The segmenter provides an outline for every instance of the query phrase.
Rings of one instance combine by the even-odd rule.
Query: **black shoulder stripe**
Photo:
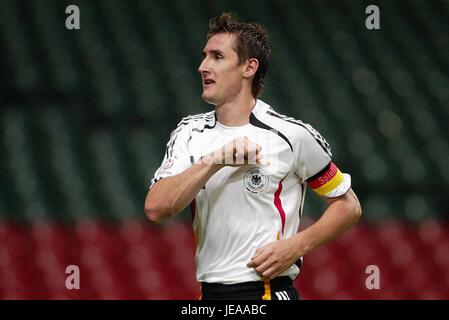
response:
[[[183,126],[189,124],[191,120],[192,121],[200,120],[201,119],[206,121],[207,122],[211,121],[213,119],[215,120],[213,125],[211,125],[205,124],[203,129],[201,129],[193,128],[192,131],[202,132],[206,129],[211,129],[215,127],[217,121],[215,112],[212,112],[208,114],[201,114],[194,116],[190,116],[182,119],[175,130],[172,133],[169,142],[167,143],[166,154],[167,158],[172,157],[173,153],[173,149],[176,142],[177,137]],[[188,140],[189,142],[191,138],[191,135]]]
[[[217,122],[217,119],[215,113],[213,114],[214,116],[214,121],[213,125],[211,125],[205,124],[203,128],[204,129],[201,129],[193,128],[192,131],[200,132],[201,133],[206,129],[211,129],[215,127]],[[211,118],[207,120],[209,120],[209,121],[213,119]]]
[[[205,129],[211,129],[215,127],[216,126],[216,122],[212,125],[207,125],[207,124],[202,128],[204,129],[199,130],[201,129],[193,128],[192,131],[193,131],[201,133],[204,132]],[[189,139],[190,141],[191,136]]]
[[[169,158],[172,156],[173,148],[174,145],[177,138],[178,133],[180,132],[183,125],[186,125],[184,124],[180,125],[178,125],[178,126],[171,134],[169,142],[167,143],[166,154],[167,158]]]
[[[298,125],[302,127],[310,133],[324,151],[330,156],[332,155],[330,149],[331,151],[331,148],[327,141],[314,129],[311,126],[310,128],[304,123],[302,121],[291,118],[281,115],[269,110],[269,111],[266,112],[267,114],[275,117],[290,123]]]
[[[204,129],[200,129],[194,128],[192,130],[193,133],[193,131],[201,133],[205,131],[203,130],[210,129],[211,129],[215,127],[217,123],[217,119],[215,114],[214,112],[215,118],[214,116],[215,121],[214,121],[213,125],[211,125],[205,124],[203,128]],[[190,136],[188,140],[188,142],[191,140],[192,136]]]
[[[172,132],[170,136],[170,138],[166,146],[166,154],[167,158],[172,157],[173,147],[177,138],[178,133],[180,132],[183,126],[188,124],[188,122],[183,122],[181,121],[178,125]]]
[[[260,128],[275,132],[276,132],[278,136],[279,136],[287,142],[292,152],[293,152],[293,148],[292,145],[286,136],[277,130],[260,121],[260,120],[255,117],[253,113],[251,113],[250,118],[250,123],[255,126]]]
[[[179,122],[177,127],[188,124],[189,122],[193,120],[193,121],[204,120],[209,121],[213,119],[215,115],[215,112],[209,112],[207,113],[203,113],[194,115],[190,115],[181,119],[181,121]]]

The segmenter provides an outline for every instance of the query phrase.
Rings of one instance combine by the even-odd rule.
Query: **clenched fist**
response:
[[[208,163],[213,163],[226,166],[233,166],[235,167],[250,164],[259,164],[262,158],[261,151],[262,147],[253,142],[245,136],[235,139],[223,146],[207,156],[202,158],[202,161]]]

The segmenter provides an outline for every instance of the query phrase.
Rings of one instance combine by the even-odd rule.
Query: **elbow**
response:
[[[149,197],[147,197],[144,207],[144,211],[147,217],[150,221],[155,223],[159,223],[170,216],[171,216],[170,210],[165,209],[163,205],[158,203],[158,201]]]
[[[163,220],[163,216],[161,212],[156,210],[150,206],[145,205],[145,206],[144,210],[147,217],[150,221],[155,223],[159,223]]]
[[[353,201],[352,206],[351,214],[353,221],[354,224],[358,222],[360,219],[362,215],[362,208],[360,202],[356,198],[355,201]]]
[[[346,210],[348,218],[348,222],[352,225],[358,222],[360,219],[362,215],[362,208],[359,200],[355,193],[354,193],[352,189],[351,189],[345,194],[344,199],[346,206]]]

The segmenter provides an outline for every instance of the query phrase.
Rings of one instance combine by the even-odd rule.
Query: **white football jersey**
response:
[[[269,105],[258,99],[247,125],[236,127],[228,127],[218,122],[214,111],[184,118],[172,133],[168,142],[164,160],[151,182],[150,188],[160,179],[179,174],[193,165],[203,156],[213,152],[234,139],[245,136],[262,147],[263,163],[233,167],[224,167],[211,177],[197,195],[192,205],[193,223],[196,246],[196,279],[201,282],[230,284],[262,280],[258,273],[247,265],[257,249],[268,243],[293,236],[298,232],[307,184],[319,194],[329,197],[337,197],[343,195],[350,187],[350,176],[341,173],[331,161],[330,146],[322,136],[308,124],[276,113]],[[295,279],[299,272],[299,266],[295,264],[281,274]]]

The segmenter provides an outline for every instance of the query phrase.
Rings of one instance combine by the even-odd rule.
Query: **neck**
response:
[[[241,126],[249,123],[249,118],[252,111],[256,103],[256,99],[252,95],[248,95],[248,96],[235,99],[234,101],[227,102],[223,104],[215,106],[215,108],[217,119],[220,123],[226,126]]]

